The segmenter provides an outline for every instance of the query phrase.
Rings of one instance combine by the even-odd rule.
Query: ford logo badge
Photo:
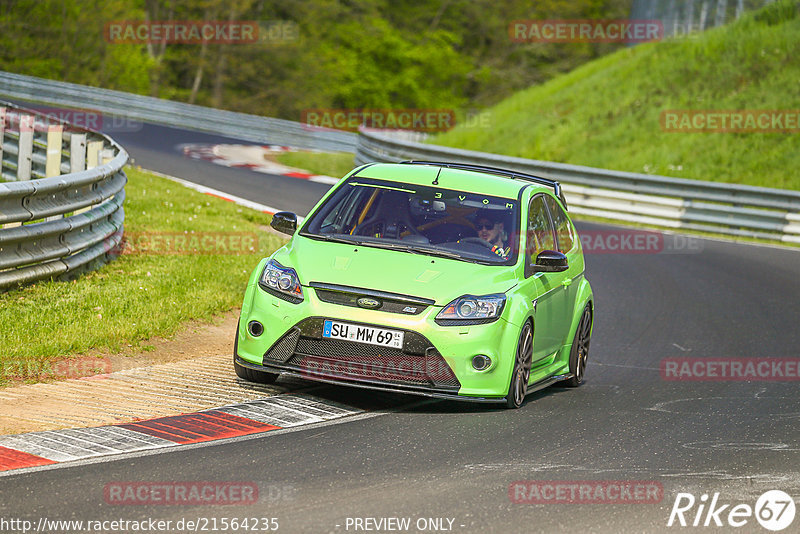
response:
[[[381,307],[382,303],[378,300],[371,298],[365,297],[357,299],[357,303],[359,307],[370,309],[376,309]]]

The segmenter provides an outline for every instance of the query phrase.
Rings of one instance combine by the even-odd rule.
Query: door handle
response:
[[[565,288],[572,284],[573,280],[572,278],[567,278],[562,281],[563,288],[564,286]]]

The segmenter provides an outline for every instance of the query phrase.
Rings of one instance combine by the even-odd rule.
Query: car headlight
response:
[[[299,279],[295,270],[284,266],[273,259],[267,263],[260,279],[259,284],[262,288],[274,295],[292,302],[299,302],[303,300],[303,294]]]
[[[442,309],[436,317],[436,322],[442,324],[458,324],[464,321],[490,322],[497,319],[501,315],[506,299],[505,294],[494,294],[481,296],[465,295],[454,300]]]

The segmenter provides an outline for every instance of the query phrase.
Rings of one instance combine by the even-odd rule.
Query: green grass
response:
[[[125,231],[134,235],[177,232],[189,236],[200,236],[207,232],[250,232],[255,246],[241,254],[125,254],[97,271],[83,276],[72,282],[42,282],[0,295],[0,383],[7,382],[9,378],[36,378],[55,358],[83,353],[92,349],[118,351],[129,344],[140,346],[142,341],[155,336],[171,336],[188,320],[210,320],[213,315],[240,306],[249,274],[261,258],[277,248],[284,241],[263,229],[269,220],[268,216],[198,192],[140,170],[128,168],[125,207]]]
[[[354,154],[341,152],[330,153],[324,152],[296,151],[298,152],[286,152],[278,155],[276,159],[281,164],[302,169],[314,174],[326,175],[338,178],[343,176],[355,167],[354,160]]]
[[[523,90],[492,108],[488,128],[458,127],[428,141],[437,144],[522,157],[627,171],[800,190],[800,136],[796,133],[664,133],[659,122],[661,111],[677,109],[715,110],[800,110],[800,19],[795,2],[782,1],[746,15],[733,24],[708,31],[693,38],[630,47],[587,64],[542,85]]]

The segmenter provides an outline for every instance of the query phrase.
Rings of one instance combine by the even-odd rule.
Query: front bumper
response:
[[[441,326],[433,320],[442,307],[433,305],[414,315],[358,308],[320,300],[315,289],[304,287],[304,301],[299,303],[288,302],[265,291],[255,283],[248,286],[243,305],[239,331],[237,360],[240,365],[272,373],[284,373],[310,380],[443,398],[482,401],[502,401],[507,393],[519,329],[501,318],[493,323],[475,325]],[[324,319],[404,331],[403,349],[395,349],[362,343],[322,338]],[[492,366],[479,372],[471,366],[472,357],[482,353],[492,358]],[[264,333],[258,337],[250,336],[245,325],[256,319],[264,325]]]
[[[405,388],[400,386],[396,386],[383,382],[374,382],[362,380],[348,380],[341,378],[321,376],[311,376],[305,372],[299,372],[279,367],[252,364],[237,356],[236,361],[239,365],[253,369],[263,371],[324,383],[396,393],[416,395],[435,398],[474,402],[493,403],[504,402],[504,398],[488,397],[469,397],[447,392],[442,392],[430,389]]]

